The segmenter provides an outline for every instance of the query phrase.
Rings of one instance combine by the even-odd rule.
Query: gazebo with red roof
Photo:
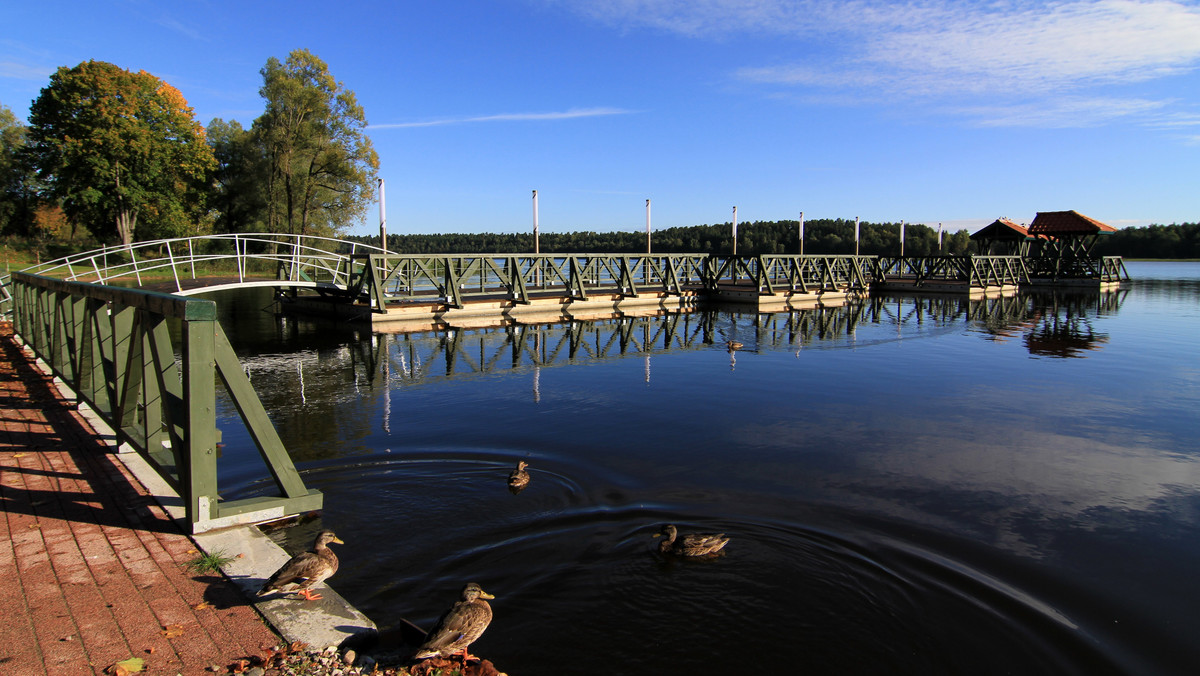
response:
[[[1072,210],[1052,212],[1038,212],[1033,222],[1028,229],[1029,233],[1035,235],[1043,234],[1058,237],[1067,236],[1109,234],[1118,231],[1113,227]]]
[[[1028,228],[1028,234],[1044,243],[1031,261],[1033,268],[1032,272],[1034,277],[1065,278],[1088,278],[1104,276],[1098,266],[1104,262],[1092,255],[1093,248],[1100,237],[1117,232],[1116,228],[1074,211],[1039,212]]]
[[[1026,228],[1006,218],[999,218],[990,224],[970,235],[970,239],[976,242],[978,252],[982,255],[1027,255],[1030,248],[1030,243],[1033,239]]]

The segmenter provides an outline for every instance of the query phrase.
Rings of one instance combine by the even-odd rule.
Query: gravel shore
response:
[[[227,665],[212,665],[208,670],[215,674],[240,674],[244,676],[358,676],[362,675],[383,676],[506,676],[487,660],[470,661],[464,665],[461,659],[430,658],[413,664],[394,655],[358,655],[352,649],[341,654],[333,645],[323,650],[312,650],[300,643],[268,650],[262,655],[240,658]]]

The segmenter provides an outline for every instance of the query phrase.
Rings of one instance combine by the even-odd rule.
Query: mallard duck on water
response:
[[[679,536],[676,526],[669,524],[663,526],[661,531],[653,537],[665,537],[659,544],[660,553],[679,556],[694,557],[712,556],[720,552],[730,540],[724,533],[714,534],[687,534]]]
[[[727,351],[732,352],[742,349],[745,346],[740,342],[735,340],[731,340],[726,343]]]
[[[316,537],[312,550],[297,554],[272,575],[257,593],[257,597],[276,592],[295,592],[304,599],[311,601],[320,599],[322,595],[312,593],[311,588],[332,576],[337,571],[339,563],[335,553],[327,546],[331,543],[345,544],[330,530],[322,530]]]
[[[470,583],[463,588],[459,601],[454,604],[452,608],[442,615],[426,637],[425,641],[417,650],[414,659],[424,659],[437,656],[446,657],[461,654],[464,662],[478,659],[467,652],[469,645],[480,637],[491,621],[493,612],[485,599],[494,599],[494,596],[483,591],[478,583]]]
[[[508,478],[508,484],[511,489],[518,490],[523,489],[530,483],[530,475],[526,470],[528,463],[524,461],[519,461],[515,469],[510,474]]]

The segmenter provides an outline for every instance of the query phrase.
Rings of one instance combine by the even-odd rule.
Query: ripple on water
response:
[[[494,594],[495,622],[478,645],[481,654],[522,674],[596,673],[610,674],[636,661],[639,673],[739,674],[766,660],[784,672],[802,668],[806,673],[1115,673],[1115,669],[1062,614],[1033,596],[942,554],[865,529],[847,532],[783,520],[739,519],[735,504],[717,505],[729,518],[714,518],[695,509],[695,503],[640,501],[641,486],[631,477],[602,476],[610,470],[518,450],[434,450],[398,458],[385,454],[305,471],[306,483],[327,493],[324,525],[333,526],[348,544],[338,550],[344,564],[332,584],[385,629],[403,619],[427,627],[470,580]],[[655,534],[663,523],[676,523],[683,532],[725,532],[733,538],[724,557],[708,560],[682,560],[657,554]],[[505,479],[518,459],[530,461],[531,485],[518,495],[510,493]],[[312,535],[296,533],[306,546]]]

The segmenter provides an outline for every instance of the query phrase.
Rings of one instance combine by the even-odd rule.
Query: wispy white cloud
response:
[[[1141,2],[1133,0],[1086,0],[1022,7],[1016,11],[977,11],[968,6],[949,7],[931,22],[925,21],[885,33],[869,49],[869,58],[875,63],[898,68],[934,86],[942,82],[948,90],[966,85],[985,90],[1057,91],[1085,85],[1138,82],[1195,69],[1200,60],[1200,8],[1168,0]]]
[[[1083,102],[1085,90],[1138,83],[1196,70],[1200,65],[1200,6],[1186,0],[1069,0],[1049,3],[1032,0],[1003,0],[983,4],[968,0],[914,0],[902,4],[878,0],[821,1],[817,0],[613,0],[607,3],[561,0],[587,16],[621,28],[644,26],[697,38],[714,39],[735,33],[762,34],[796,38],[797,45],[819,45],[814,55],[795,62],[761,66],[747,65],[733,72],[739,81],[805,92],[854,93],[858,101],[884,98],[968,100],[972,98],[1077,96]],[[1061,126],[1073,118],[1091,123],[1150,112],[1168,103],[1134,99],[1119,103],[1110,92],[1094,111],[1070,110],[1078,101],[1062,102],[1040,115],[1013,109],[1003,116],[989,116],[990,124],[1031,124]]]
[[[995,102],[982,106],[958,108],[957,112],[975,121],[978,126],[989,127],[1081,128],[1099,126],[1113,120],[1135,116],[1143,118],[1149,113],[1162,109],[1168,102],[1139,99],[1067,97],[1017,103]]]
[[[48,80],[49,76],[55,72],[56,68],[50,68],[9,61],[0,61],[0,78],[34,81],[43,81]]]
[[[1188,112],[1174,112],[1152,119],[1150,123],[1153,126],[1164,129],[1180,129],[1200,126],[1200,114]]]
[[[155,20],[155,22],[164,27],[177,32],[193,40],[200,41],[208,41],[207,35],[202,31],[187,25],[173,18],[164,16]]]
[[[367,129],[389,129],[438,126],[458,124],[489,122],[534,121],[551,121],[603,116],[630,114],[636,111],[615,108],[600,108],[582,108],[556,112],[499,114],[482,116],[445,118],[422,121],[395,123],[370,124]]]

